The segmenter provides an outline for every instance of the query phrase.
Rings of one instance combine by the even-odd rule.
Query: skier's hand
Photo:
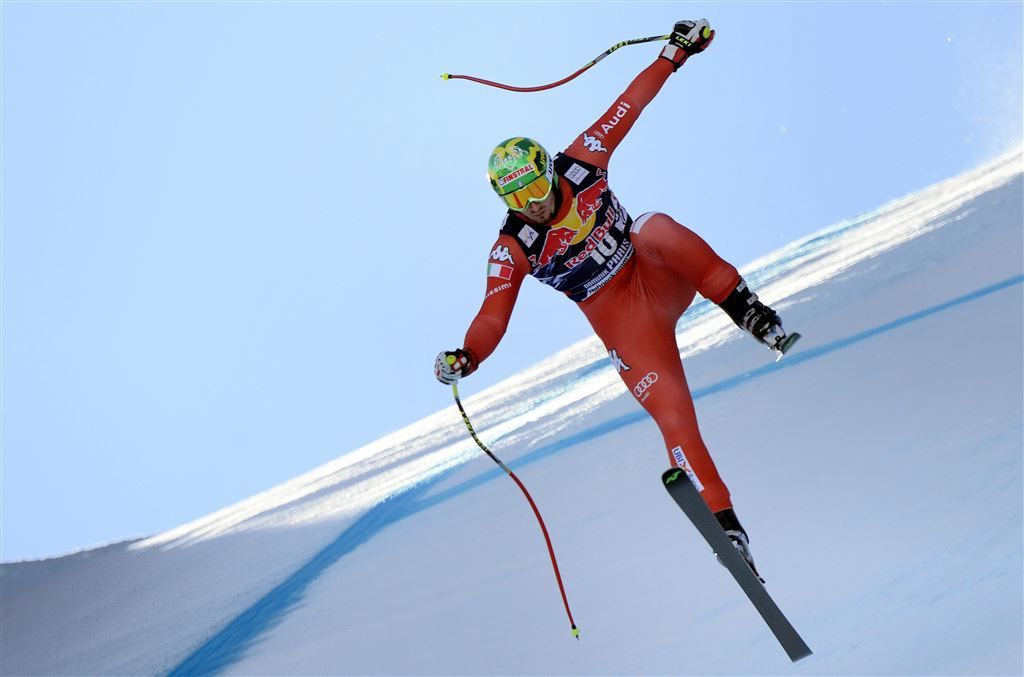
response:
[[[703,51],[710,45],[714,38],[715,33],[705,18],[698,21],[683,20],[676,23],[670,36],[668,45],[662,50],[660,57],[670,60],[676,70],[685,62],[688,57]]]
[[[471,374],[477,367],[476,361],[469,350],[457,349],[453,351],[443,351],[437,357],[435,363],[435,376],[442,384],[451,385],[464,376]]]
[[[704,51],[714,39],[715,31],[710,28],[709,23],[705,18],[697,21],[687,20],[680,21],[675,24],[669,39],[669,44],[674,45],[691,55]]]

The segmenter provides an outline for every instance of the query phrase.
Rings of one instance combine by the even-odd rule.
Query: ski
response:
[[[779,343],[777,350],[784,355],[785,355],[802,336],[801,334],[795,332],[790,334]]]
[[[776,353],[776,362],[782,359],[802,336],[801,334],[794,332],[794,333],[780,337],[776,341],[775,345],[769,347]]]
[[[708,507],[700,496],[683,468],[671,468],[662,475],[663,484],[670,495],[680,507],[716,554],[765,621],[791,660],[795,662],[813,653],[785,616],[729,539]]]

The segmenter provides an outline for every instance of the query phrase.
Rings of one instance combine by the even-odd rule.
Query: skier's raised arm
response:
[[[504,335],[524,279],[531,272],[531,266],[518,243],[508,235],[500,235],[491,250],[487,265],[487,283],[483,302],[464,339],[463,348],[444,352],[438,355],[435,365],[435,375],[441,382],[449,384],[473,372],[495,349]]]
[[[706,20],[696,21],[682,21],[675,24],[669,43],[654,62],[638,75],[602,116],[576,138],[566,151],[567,155],[607,170],[610,157],[629,131],[642,111],[656,96],[670,75],[681,67],[689,56],[704,50],[715,37]]]

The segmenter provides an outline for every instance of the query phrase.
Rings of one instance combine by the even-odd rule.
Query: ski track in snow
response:
[[[338,575],[339,564],[391,526],[467,497],[475,489],[505,476],[499,469],[466,473],[481,454],[469,439],[453,406],[236,505],[154,537],[49,560],[4,564],[3,653],[1,673],[139,673],[206,674],[234,669],[257,671],[270,639],[314,599],[310,588]],[[1022,156],[1019,149],[989,164],[809,236],[745,267],[744,276],[805,338],[785,361],[766,364],[764,352],[735,349],[745,338],[706,300],[692,306],[676,332],[696,399],[702,401],[702,428],[713,428],[722,395],[818,364],[982,303],[998,302],[1019,312],[1024,265],[1017,261],[994,280],[978,273],[969,287],[955,275],[929,275],[972,245],[977,235],[995,227],[1024,229],[1015,200],[1020,201]],[[465,401],[479,435],[513,468],[528,466],[600,439],[612,444],[626,433],[648,439],[647,415],[627,396],[599,341],[590,338]],[[894,620],[874,631],[877,618],[859,616],[865,604],[851,604],[840,627],[832,617],[790,616],[798,628],[833,629],[825,648],[835,656],[858,655],[860,644],[887,646],[895,641],[884,629],[900,622],[922,627],[914,632],[942,634],[940,613],[931,629],[903,603],[929,606],[950,603],[950,594],[936,593],[949,573],[972,565],[973,544],[964,537],[948,546],[948,568],[916,575],[861,572],[869,602],[892,607]],[[950,666],[923,656],[909,656],[898,666],[881,650],[875,665],[859,656],[850,671],[929,673],[950,671]],[[743,603],[723,596],[701,601],[703,622],[736,624],[748,612]],[[1021,440],[1021,421],[978,439],[965,432],[964,449],[1004,448]],[[962,648],[965,663],[1000,674],[1019,661],[1020,643],[1003,655],[974,656],[970,646]],[[869,309],[868,329],[855,309],[860,298],[904,283],[915,293],[925,283],[928,294],[903,293],[886,300],[886,307]],[[1020,491],[1020,462],[1004,462],[1002,492]],[[323,668],[305,667],[308,672],[368,671],[369,662],[340,667],[325,655]],[[978,581],[978,590],[997,597],[1004,578],[993,574]],[[748,632],[753,654],[771,640],[756,623]],[[925,243],[914,261],[884,255],[903,251],[907,243]],[[1020,515],[1003,516],[1010,534],[1020,535]],[[931,448],[952,443],[920,435],[917,444]],[[613,519],[609,514],[590,512],[577,517],[583,520]],[[1019,567],[1020,551],[998,564]],[[944,244],[927,245],[928,234],[942,235]],[[727,476],[735,494],[744,478]],[[975,437],[990,429],[985,422],[976,422]],[[845,628],[863,628],[858,636],[843,637]],[[1008,214],[1018,223],[991,223]],[[823,642],[805,632],[812,649]],[[546,600],[553,592],[546,587],[537,593]],[[736,672],[758,669],[742,662]],[[548,566],[530,557],[530,568]],[[652,478],[663,468],[646,467]],[[836,314],[839,304],[855,310]],[[721,467],[730,461],[715,454]]]

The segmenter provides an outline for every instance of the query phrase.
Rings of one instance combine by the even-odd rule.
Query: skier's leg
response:
[[[737,269],[719,256],[700,236],[663,213],[652,212],[643,215],[634,222],[630,236],[638,254],[644,259],[668,267],[706,298],[715,303],[721,303],[736,287],[740,279]]]
[[[642,215],[635,221],[631,229],[631,238],[640,258],[669,268],[708,299],[720,306],[738,326],[751,334],[754,338],[780,353],[785,353],[791,344],[776,312],[758,300],[758,296],[750,290],[734,266],[724,260],[698,235],[665,214],[653,212]]]
[[[686,469],[712,512],[716,513],[732,506],[729,490],[723,481],[701,435],[694,405],[675,341],[675,334],[671,332],[671,350],[653,350],[654,342],[648,337],[637,337],[636,350],[648,350],[653,359],[638,361],[639,368],[633,374],[621,373],[622,378],[633,394],[654,419],[662,433],[671,464]],[[631,354],[635,346],[628,345],[624,348]]]
[[[599,303],[584,305],[584,311],[602,341],[627,388],[652,417],[661,431],[672,466],[686,465],[694,472],[702,497],[714,513],[731,507],[729,491],[720,477],[701,435],[694,406],[676,343],[674,330],[681,308],[674,313],[666,313],[664,304],[655,304],[652,294],[671,282],[679,283],[675,275],[666,276],[663,267],[646,266],[639,260],[631,281],[601,293]]]

